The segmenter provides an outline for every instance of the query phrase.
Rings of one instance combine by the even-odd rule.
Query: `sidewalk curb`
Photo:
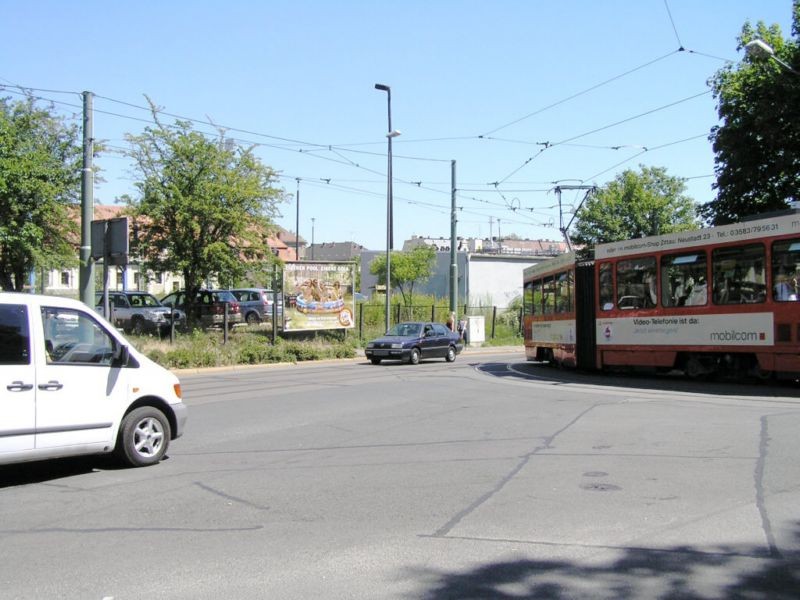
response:
[[[306,361],[247,364],[210,367],[205,367],[178,369],[168,369],[177,376],[241,371],[292,366],[298,366],[306,364],[329,364],[353,362],[362,362],[366,360],[364,350],[359,348],[353,358],[310,360]],[[479,354],[514,353],[524,353],[524,346],[483,346],[479,347],[466,347],[459,356]]]

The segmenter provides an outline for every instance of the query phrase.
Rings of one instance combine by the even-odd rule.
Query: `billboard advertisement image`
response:
[[[333,262],[286,262],[284,270],[284,331],[301,331],[335,329],[346,329],[354,327],[355,301],[354,302],[355,263]]]

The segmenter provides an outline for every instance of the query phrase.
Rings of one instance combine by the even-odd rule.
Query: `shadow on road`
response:
[[[79,457],[47,460],[35,462],[21,463],[12,465],[0,466],[0,489],[14,486],[48,482],[64,478],[96,472],[114,470],[122,468],[121,464],[111,455],[92,455]]]
[[[787,556],[768,556],[763,548],[730,546],[711,550],[688,547],[676,547],[660,550],[635,548],[621,549],[622,555],[612,563],[590,564],[558,560],[519,560],[481,565],[473,569],[459,572],[445,572],[423,569],[410,572],[411,577],[424,582],[425,592],[414,597],[423,600],[459,599],[464,600],[492,599],[497,600],[557,600],[595,598],[622,600],[647,598],[658,599],[706,600],[710,598],[741,600],[796,600],[800,595],[800,551]],[[797,548],[800,543],[797,526],[794,533]]]
[[[759,381],[693,380],[679,374],[629,373],[595,373],[555,368],[545,363],[527,362],[496,362],[480,363],[476,362],[472,365],[480,371],[497,377],[546,382],[554,384],[576,384],[653,390],[722,395],[792,398],[800,399],[800,387],[795,381]]]

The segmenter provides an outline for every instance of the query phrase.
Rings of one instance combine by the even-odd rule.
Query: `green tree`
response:
[[[77,265],[76,245],[78,229],[71,206],[78,198],[80,187],[80,169],[82,152],[78,127],[53,114],[52,108],[39,108],[33,99],[29,97],[21,101],[12,102],[8,99],[0,99],[0,228],[0,288],[9,291],[22,291],[31,271],[36,268],[54,268]]]
[[[413,298],[413,290],[415,283],[427,280],[432,274],[436,258],[436,251],[432,246],[422,245],[407,252],[392,251],[391,256],[390,282],[392,289],[399,289],[406,305],[411,305]],[[370,262],[370,273],[377,276],[379,282],[384,282],[386,278],[386,255],[378,255]]]
[[[626,170],[587,199],[578,212],[572,236],[574,242],[591,247],[596,244],[694,229],[698,227],[695,204],[691,198],[685,195],[686,186],[683,179],[668,175],[664,167],[646,167],[640,164],[640,172]]]
[[[800,200],[800,77],[797,73],[800,69],[800,0],[793,0],[793,40],[784,40],[779,25],[766,26],[762,21],[754,27],[748,22],[743,26],[737,47],[740,51],[750,41],[761,39],[773,48],[778,58],[793,67],[795,74],[768,57],[745,55],[740,63],[722,68],[711,81],[721,124],[713,129],[710,136],[715,154],[716,198],[702,206],[701,213],[706,222],[717,225],[735,222],[745,216],[787,208],[789,201]]]
[[[147,127],[141,135],[128,135],[131,151],[140,179],[136,184],[139,194],[137,198],[126,198],[133,216],[139,227],[133,250],[141,257],[145,268],[157,272],[171,271],[182,274],[190,298],[210,278],[215,277],[223,287],[239,280],[247,273],[252,276],[255,271],[271,271],[276,260],[267,243],[277,206],[284,196],[283,190],[274,187],[275,171],[262,164],[252,149],[239,147],[221,131],[213,139],[193,130],[189,122],[179,121],[169,127],[159,122],[157,109],[153,106],[154,126]]]

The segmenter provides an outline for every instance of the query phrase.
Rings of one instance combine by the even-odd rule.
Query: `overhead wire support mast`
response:
[[[596,191],[596,186],[592,185],[566,185],[562,186],[556,186],[554,189],[558,197],[559,219],[559,229],[563,236],[567,245],[568,251],[572,251],[573,247],[569,235],[569,229],[583,204],[590,194]],[[579,205],[575,210],[568,224],[564,227],[563,220],[563,213],[561,195],[562,190],[585,190],[586,194]]]

